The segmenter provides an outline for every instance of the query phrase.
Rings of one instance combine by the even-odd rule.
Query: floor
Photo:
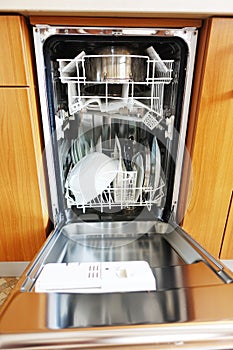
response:
[[[9,295],[15,286],[18,281],[18,277],[0,277],[0,306],[2,305]]]

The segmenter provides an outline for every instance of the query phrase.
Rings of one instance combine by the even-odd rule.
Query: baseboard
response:
[[[29,263],[30,262],[26,262],[22,261],[24,262],[0,262],[0,276],[2,277],[6,277],[6,276],[10,277],[12,276],[17,277],[21,276],[24,271],[28,265]]]

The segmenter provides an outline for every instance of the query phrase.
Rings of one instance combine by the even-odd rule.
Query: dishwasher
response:
[[[54,228],[44,245],[22,277],[15,292],[6,305],[1,320],[3,343],[8,349],[19,348],[55,348],[130,348],[157,349],[165,348],[230,349],[233,340],[232,273],[208,253],[179,226],[178,210],[188,117],[198,32],[196,28],[154,28],[86,27],[35,25],[33,31],[45,149],[44,153],[50,216]],[[21,315],[20,320],[14,315]]]

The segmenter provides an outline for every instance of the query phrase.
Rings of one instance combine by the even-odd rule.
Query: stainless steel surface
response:
[[[181,236],[178,232],[174,230],[174,231],[166,235],[166,239],[179,255],[187,264],[191,264],[202,260],[203,259],[201,255],[188,243],[186,239]]]
[[[177,276],[178,270],[183,276],[183,272],[197,269],[197,263],[199,263],[203,270],[203,274],[207,277],[206,268],[210,266],[207,257],[198,253],[189,242],[189,236],[184,233],[180,234],[178,229],[174,229],[171,225],[163,223],[150,221],[141,221],[123,222],[119,222],[73,223],[65,225],[54,232],[33,263],[26,273],[26,277],[22,285],[22,291],[31,291],[38,275],[45,264],[60,262],[66,263],[77,262],[98,262],[121,261],[135,261],[140,260],[148,262],[154,273],[157,281],[157,274],[161,275],[161,271],[165,271],[164,276],[166,282],[166,274]],[[206,279],[209,281],[222,283],[226,282],[218,273],[220,269],[212,267],[208,270],[211,277]],[[177,288],[176,282],[176,278],[170,281],[170,288]],[[200,273],[198,285],[205,284]],[[178,269],[178,266],[191,266],[188,268]],[[190,284],[186,281],[182,286],[186,287]],[[222,266],[222,274],[226,273]],[[158,288],[163,284],[159,283]],[[180,281],[177,286],[181,286]]]
[[[119,349],[123,350],[134,349],[138,350],[151,349],[172,349],[176,348],[189,349],[210,349],[214,350],[225,349],[232,349],[232,344],[233,340],[232,333],[232,324],[227,321],[220,323],[214,323],[207,324],[203,323],[200,327],[194,324],[181,324],[173,326],[153,327],[144,327],[142,330],[137,327],[121,329],[96,330],[82,330],[67,332],[54,332],[23,334],[18,334],[3,336],[2,341],[3,349],[28,349],[29,345],[31,350],[36,349],[94,349],[98,348],[105,349]]]
[[[111,80],[117,82],[126,82],[130,80],[139,81],[144,81],[146,74],[146,59],[140,57],[126,47],[107,46],[99,50],[95,57],[91,57],[86,60],[86,69],[87,79],[91,81],[102,81]]]
[[[18,286],[23,286],[21,291],[16,289],[4,306],[0,320],[0,327],[2,332],[5,346],[13,349],[16,343],[15,334],[26,332],[28,343],[21,334],[18,339],[23,341],[17,343],[18,348],[25,348],[26,344],[35,349],[41,346],[63,348],[70,346],[84,348],[88,343],[88,348],[118,345],[136,346],[136,344],[144,344],[143,348],[155,343],[168,349],[172,342],[173,346],[180,346],[180,341],[184,346],[200,346],[200,339],[206,347],[219,341],[227,349],[233,336],[233,303],[229,303],[233,294],[233,284],[228,285],[219,277],[215,270],[209,268],[208,264],[203,255],[201,261],[189,264],[179,257],[179,241],[176,236],[180,234],[171,225],[152,221],[150,222],[118,222],[76,223],[68,224],[53,233],[35,260],[21,279]],[[95,261],[118,261],[143,259],[149,263],[156,280],[157,290],[153,291],[101,294],[35,293],[32,288],[43,265],[50,262]],[[209,331],[214,322],[220,325],[218,333],[210,331],[203,333],[203,324]],[[64,336],[62,344],[56,337],[58,328]],[[72,332],[74,337],[70,344],[68,338]],[[187,242],[189,242],[183,231],[181,237]],[[168,342],[167,334],[171,337]],[[172,329],[177,330],[174,334]],[[168,328],[171,333],[167,333]]]
[[[28,270],[22,288],[23,291],[31,291],[37,277],[44,265],[48,263],[63,262],[67,263],[72,262],[90,262],[113,261],[145,260],[153,267],[180,265],[185,264],[167,242],[163,233],[174,229],[164,223],[148,221],[140,222],[135,221],[131,222],[125,222],[118,222],[76,223],[68,224],[63,227],[58,227],[51,236],[33,263]]]
[[[225,266],[219,261],[216,259],[209,253],[197,242],[190,236],[180,227],[177,225],[171,225],[174,227],[176,232],[182,237],[186,237],[185,238],[190,245],[194,248],[197,254],[205,259],[207,265],[218,274],[225,283],[232,283],[233,281],[233,275],[232,271]]]
[[[232,297],[233,285],[222,285],[216,286],[176,289],[165,292],[148,293],[145,303],[150,310],[144,309],[144,304],[141,304],[141,293],[112,294],[108,297],[95,296],[89,301],[87,296],[81,295],[72,297],[68,294],[53,294],[15,293],[12,297],[7,309],[7,317],[1,319],[0,325],[2,333],[1,340],[3,349],[25,348],[38,349],[42,346],[47,349],[86,348],[91,349],[97,347],[125,346],[134,348],[140,344],[143,349],[150,345],[154,348],[165,349],[173,348],[216,349],[232,349],[233,335],[233,321],[232,317],[233,303],[226,304],[225,300]],[[117,327],[104,326],[96,328],[89,324],[89,328],[84,328],[91,314],[93,323],[103,324],[103,322],[116,321]],[[166,322],[161,324],[154,324],[154,320]],[[81,328],[74,328],[75,321]],[[72,325],[70,329],[59,328]],[[126,322],[126,326],[122,326],[121,320]],[[145,324],[136,324],[141,321]],[[131,314],[132,308],[135,312]],[[55,327],[52,332],[51,327]],[[60,329],[61,333],[56,332]],[[22,318],[22,309],[24,314]]]

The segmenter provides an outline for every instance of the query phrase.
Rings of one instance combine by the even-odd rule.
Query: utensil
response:
[[[132,167],[133,148],[133,140],[131,138],[123,140],[123,157],[125,165],[127,171],[131,171],[133,170]]]
[[[141,151],[140,151],[143,157],[144,171],[144,176],[143,187],[147,193],[148,189],[150,180],[151,162],[151,154],[148,139],[145,139],[142,144]]]

